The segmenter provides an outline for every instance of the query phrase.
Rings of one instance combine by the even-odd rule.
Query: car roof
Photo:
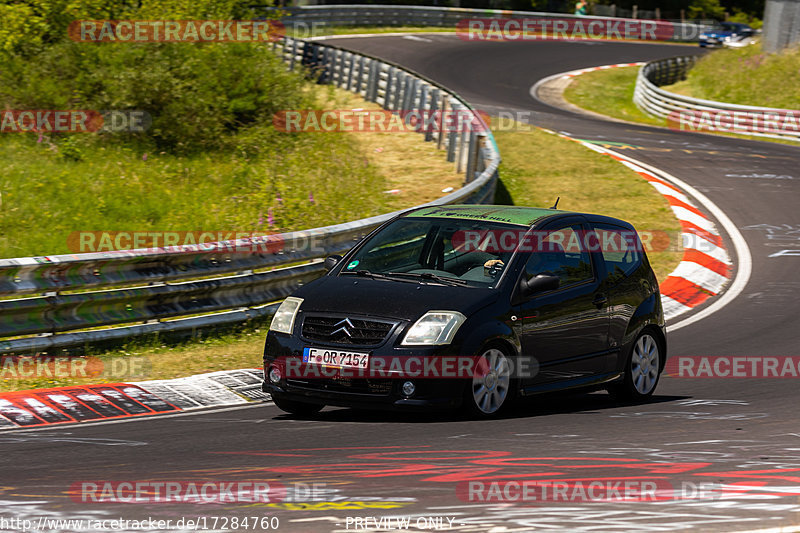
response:
[[[724,28],[730,28],[735,30],[738,29],[751,29],[749,25],[743,23],[731,22],[721,22],[720,25]]]
[[[607,216],[554,209],[518,206],[496,205],[446,205],[442,206],[432,206],[417,208],[406,212],[401,216],[408,216],[428,218],[444,218],[481,220],[528,227],[548,219],[557,219],[575,216],[580,216],[586,221],[593,224],[610,224],[634,229],[633,225],[623,220]]]
[[[461,219],[484,220],[488,222],[495,222],[529,227],[538,221],[548,217],[552,217],[557,215],[576,214],[572,212],[551,209],[516,206],[492,205],[445,205],[443,206],[429,206],[406,212],[403,216],[409,216],[429,218],[446,218]]]

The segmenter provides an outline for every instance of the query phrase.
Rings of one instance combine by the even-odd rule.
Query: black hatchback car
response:
[[[282,303],[271,323],[264,350],[264,387],[278,407],[293,414],[312,414],[327,405],[363,408],[467,408],[480,416],[495,416],[518,397],[571,388],[607,389],[612,394],[629,399],[644,399],[653,393],[666,360],[666,332],[658,285],[636,231],[627,222],[603,216],[525,207],[460,205],[425,207],[403,213],[373,231],[345,255],[326,258],[327,274],[302,287]]]

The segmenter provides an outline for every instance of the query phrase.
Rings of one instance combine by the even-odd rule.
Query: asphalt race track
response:
[[[276,517],[272,523],[259,522],[257,530],[302,531],[422,531],[744,531],[800,524],[800,427],[798,379],[695,379],[664,377],[652,402],[641,405],[616,405],[605,393],[539,398],[497,421],[475,421],[452,417],[366,413],[344,409],[327,409],[314,419],[289,418],[271,404],[42,430],[19,430],[0,434],[2,471],[2,517],[171,520],[205,518],[206,528],[222,531],[253,530],[252,517]],[[560,72],[604,64],[639,61],[697,52],[696,48],[649,44],[577,42],[484,43],[459,41],[454,35],[336,39],[336,44],[398,62],[459,92],[479,109],[533,111],[533,123],[583,139],[612,143],[615,149],[672,174],[702,192],[728,216],[743,235],[752,257],[752,272],[743,291],[727,305],[701,320],[685,324],[670,334],[670,356],[799,356],[800,267],[800,148],[607,122],[555,109],[533,99],[528,92],[535,81]],[[156,481],[195,482],[265,481],[288,490],[273,502],[91,503],[82,500],[76,482]],[[585,496],[590,482],[601,483],[606,492],[616,483],[649,484],[658,488],[631,502]],[[514,482],[561,483],[562,493],[535,491],[523,502]],[[62,525],[60,531],[77,531],[79,527]],[[165,530],[155,526],[138,531]]]

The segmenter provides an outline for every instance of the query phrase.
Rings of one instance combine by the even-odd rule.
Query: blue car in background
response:
[[[756,31],[748,25],[743,23],[726,22],[722,22],[700,33],[699,40],[700,47],[725,46],[741,47],[752,43]]]

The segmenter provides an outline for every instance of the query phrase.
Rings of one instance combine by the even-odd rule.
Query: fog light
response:
[[[415,387],[414,383],[410,381],[407,381],[403,383],[402,387],[402,391],[405,396],[411,396],[413,395],[415,391]]]
[[[281,371],[278,367],[272,366],[269,371],[269,379],[271,383],[275,384],[279,383],[282,377]]]

